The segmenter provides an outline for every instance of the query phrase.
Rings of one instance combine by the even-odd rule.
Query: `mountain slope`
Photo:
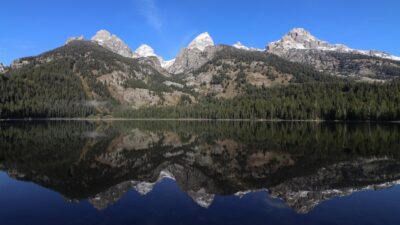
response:
[[[291,62],[271,54],[264,52],[243,50],[228,46],[216,46],[214,54],[212,58],[200,68],[180,76],[186,84],[197,92],[205,95],[212,94],[224,98],[231,98],[243,93],[248,87],[256,87],[258,88],[285,85],[292,83],[301,83],[313,81],[334,81],[336,78],[317,71],[309,66]]]
[[[19,117],[32,116],[64,116],[87,116],[96,112],[109,114],[109,109],[112,105],[119,104],[126,105],[130,107],[137,107],[163,105],[173,105],[178,104],[184,91],[181,84],[171,85],[176,83],[163,75],[149,65],[144,64],[135,59],[124,57],[94,43],[86,41],[73,41],[62,47],[35,57],[23,58],[13,63],[12,70],[1,76],[1,93],[2,117],[7,117],[11,115]],[[71,111],[69,114],[60,111]]]

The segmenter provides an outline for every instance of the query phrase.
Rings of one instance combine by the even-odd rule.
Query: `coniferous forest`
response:
[[[153,118],[194,118],[217,119],[255,119],[278,120],[332,120],[363,121],[367,120],[380,121],[400,120],[400,81],[384,84],[377,84],[347,82],[325,83],[294,84],[286,86],[270,88],[253,88],[248,90],[244,95],[228,100],[219,100],[211,96],[201,99],[198,104],[190,105],[182,101],[177,107],[157,107],[134,110],[129,109],[125,107],[120,107],[114,111],[114,117]]]
[[[363,121],[367,120],[376,121],[391,121],[400,119],[400,80],[383,83],[340,82],[317,82],[265,88],[248,87],[245,93],[231,99],[219,99],[211,95],[199,97],[197,102],[192,102],[188,97],[182,97],[177,106],[158,106],[133,109],[128,106],[112,104],[108,113],[99,113],[95,106],[86,103],[88,99],[83,88],[78,81],[78,77],[65,74],[65,76],[55,76],[45,73],[38,73],[34,81],[25,79],[19,76],[13,77],[0,76],[0,118],[47,118],[51,117],[64,118],[96,116],[109,116],[124,118],[192,118],[215,119],[254,119],[277,120],[332,120]],[[98,86],[98,90],[104,90],[100,83],[94,83]]]

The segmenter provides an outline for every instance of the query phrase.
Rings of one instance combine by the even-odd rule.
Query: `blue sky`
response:
[[[263,48],[267,43],[278,39],[294,27],[303,27],[319,38],[334,43],[343,43],[353,48],[364,49],[374,49],[386,51],[400,56],[400,1],[392,0],[330,0],[270,0],[148,0],[116,0],[112,1],[92,0],[2,0],[0,6],[0,62],[8,64],[14,59],[25,56],[35,55],[62,45],[68,37],[73,36],[83,35],[88,39],[100,29],[106,29],[120,37],[133,49],[144,43],[151,45],[157,53],[167,59],[173,58],[178,53],[179,49],[187,45],[198,34],[208,30],[216,43],[231,44],[239,41],[248,46]]]

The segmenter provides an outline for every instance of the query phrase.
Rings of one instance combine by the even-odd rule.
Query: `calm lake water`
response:
[[[290,123],[175,121],[62,122],[0,122],[0,224],[8,225],[29,224],[86,224],[111,224],[115,225],[136,224],[208,224],[239,224],[243,225],[274,224],[353,224],[400,225],[400,124],[370,124]]]

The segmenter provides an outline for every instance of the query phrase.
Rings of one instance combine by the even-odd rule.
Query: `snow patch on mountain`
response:
[[[236,43],[232,46],[238,49],[249,51],[265,51],[264,49],[260,49],[252,47],[249,47],[244,45],[240,42],[238,42]]]
[[[165,61],[163,59],[161,62],[161,67],[165,68],[163,69],[167,69],[169,68],[174,64],[175,60],[175,58],[173,59]]]
[[[236,43],[232,46],[238,49],[246,50],[250,50],[250,48],[244,45],[240,42],[238,42]]]

